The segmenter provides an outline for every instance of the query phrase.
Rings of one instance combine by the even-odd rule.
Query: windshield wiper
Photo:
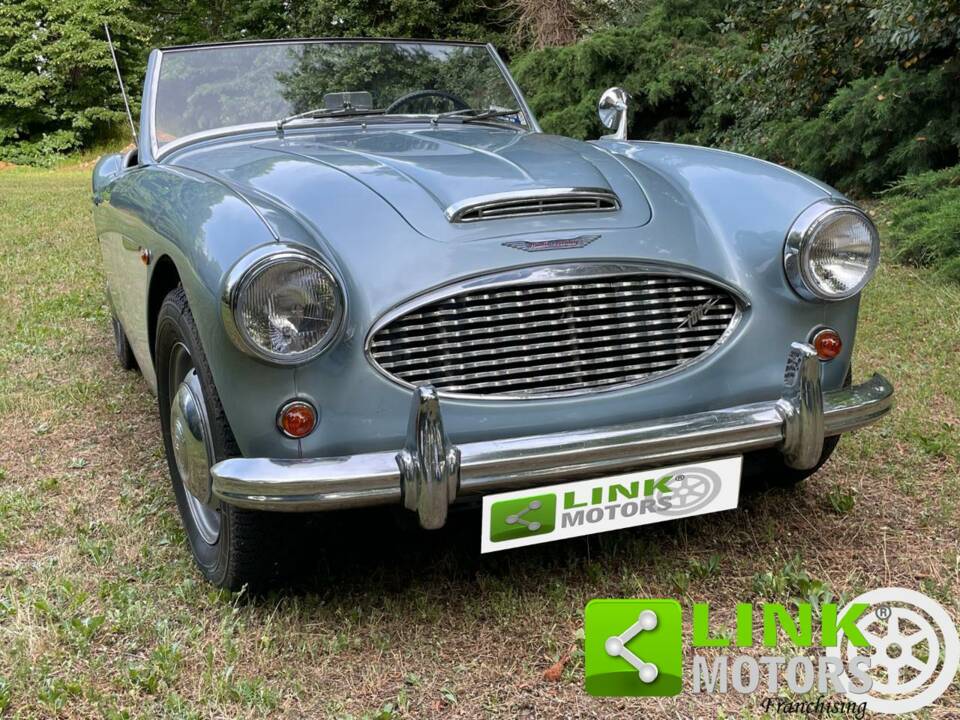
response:
[[[495,109],[481,110],[474,108],[467,108],[436,114],[431,117],[431,122],[436,123],[442,119],[455,118],[460,119],[462,123],[476,122],[494,118],[512,115],[517,115],[522,111],[519,109]]]
[[[276,122],[276,130],[278,138],[282,139],[284,135],[283,130],[284,126],[290,122],[298,119],[309,118],[340,117],[362,116],[373,115],[381,115],[385,113],[384,109],[366,108],[368,109],[347,107],[338,108],[317,108],[282,118]]]

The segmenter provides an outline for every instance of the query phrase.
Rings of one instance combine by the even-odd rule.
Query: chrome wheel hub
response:
[[[192,519],[202,539],[209,544],[215,544],[220,534],[220,515],[214,504],[211,488],[210,470],[212,453],[210,429],[200,381],[195,369],[191,367],[182,378],[172,401],[170,424],[174,458],[185,492]]]

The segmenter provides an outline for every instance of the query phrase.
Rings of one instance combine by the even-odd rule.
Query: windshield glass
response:
[[[493,56],[485,46],[413,42],[332,41],[229,45],[168,50],[162,54],[155,95],[154,132],[158,147],[191,134],[232,126],[273,122],[301,113],[340,119],[351,111],[382,110],[391,115],[451,113],[451,119],[470,115],[453,111],[504,111],[522,107]],[[521,112],[492,119],[526,126],[527,122]]]

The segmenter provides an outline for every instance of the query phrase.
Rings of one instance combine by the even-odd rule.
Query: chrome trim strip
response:
[[[492,43],[487,43],[486,46],[507,82],[509,87],[516,97],[525,116],[532,132],[541,133],[542,130],[525,97],[512,75],[507,66]]]
[[[419,470],[433,475],[435,491],[418,481],[394,450],[342,457],[294,460],[232,458],[216,464],[212,469],[214,495],[228,503],[259,510],[314,511],[400,503],[403,495],[401,488],[412,482],[431,497],[422,500],[430,506],[449,498],[455,472],[453,452],[459,449],[459,494],[483,494],[507,489],[589,478],[611,473],[770,448],[791,452],[797,436],[783,416],[783,403],[790,403],[798,426],[815,432],[819,423],[806,421],[812,409],[806,402],[793,403],[791,386],[785,386],[781,399],[626,425],[469,443],[453,447],[443,434],[437,398],[427,387],[414,392],[406,449],[429,463]],[[863,384],[822,393],[822,429],[827,436],[858,429],[879,419],[892,408],[893,387],[883,376],[875,375]],[[819,376],[804,376],[805,391],[820,391]],[[808,435],[801,443],[810,454],[823,435]],[[424,411],[431,417],[417,420]]]
[[[614,212],[620,210],[621,204],[617,195],[611,190],[604,188],[580,187],[564,187],[500,192],[465,199],[452,204],[444,211],[448,221],[454,223],[478,222],[487,219],[497,219],[532,215],[561,214],[585,212]],[[532,205],[542,201],[561,202],[565,200],[576,201],[588,201],[592,200],[610,203],[612,207],[554,209],[544,208],[535,211],[510,212],[510,205],[521,205],[526,200]],[[487,218],[481,217],[465,219],[465,215],[476,212],[481,214],[499,206],[506,206],[498,216]]]
[[[783,257],[784,269],[791,286],[800,297],[812,301],[839,301],[852,297],[861,291],[873,276],[879,263],[880,247],[878,231],[869,216],[857,206],[844,199],[832,197],[817,201],[805,209],[796,219],[789,230],[784,244]],[[864,219],[873,231],[873,245],[868,269],[862,281],[850,291],[842,295],[827,295],[821,292],[809,277],[807,251],[808,242],[828,219],[842,213],[852,213]]]
[[[150,79],[150,103],[148,111],[148,119],[147,130],[149,137],[149,145],[151,153],[151,161],[155,163],[160,161],[160,156],[159,147],[156,137],[156,117],[157,91],[159,86],[160,70],[162,63],[164,51],[158,49],[152,76]]]
[[[169,46],[165,46],[159,49],[166,52],[212,49],[222,47],[241,47],[259,45],[271,45],[323,43],[336,44],[393,43],[464,46],[473,47],[485,47],[487,43],[476,41],[388,37],[306,37],[304,38],[280,38],[257,40],[246,40],[226,41]]]
[[[679,277],[711,284],[728,292],[738,303],[727,328],[710,349],[691,361],[662,372],[650,374],[636,380],[607,386],[573,389],[555,393],[526,394],[522,393],[504,394],[463,393],[438,391],[440,397],[470,400],[541,400],[620,390],[662,379],[689,368],[719,351],[730,339],[740,326],[745,313],[750,307],[750,301],[742,291],[723,280],[696,269],[650,261],[641,262],[624,260],[563,263],[523,266],[487,275],[474,276],[432,290],[403,302],[386,312],[371,327],[364,342],[364,352],[371,365],[388,380],[408,389],[415,389],[415,385],[394,376],[375,359],[373,353],[374,338],[382,329],[397,319],[432,303],[462,294],[494,288],[501,290],[512,286],[530,283],[586,279],[638,274]]]

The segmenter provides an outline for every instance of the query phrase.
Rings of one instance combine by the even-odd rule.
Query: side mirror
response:
[[[627,140],[627,131],[629,95],[626,91],[619,87],[614,87],[606,90],[602,95],[598,104],[598,112],[601,123],[609,129],[617,128],[613,134],[604,136],[609,139]]]
[[[92,182],[94,195],[95,199],[99,196],[103,189],[108,184],[122,172],[123,168],[123,159],[121,153],[113,153],[104,156],[99,159],[94,168]]]

